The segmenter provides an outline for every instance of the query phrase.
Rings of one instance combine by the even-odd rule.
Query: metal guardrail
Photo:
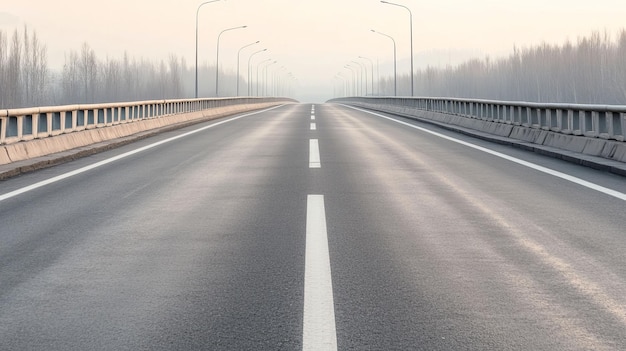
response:
[[[157,100],[117,103],[56,106],[0,110],[0,144],[7,144],[89,129],[99,128],[146,119],[159,118],[175,114],[188,113],[219,107],[243,104],[289,101],[295,101],[287,98],[247,97],[241,98],[224,98]]]
[[[380,106],[420,110],[455,115],[469,118],[551,131],[564,134],[624,141],[626,136],[626,106],[612,105],[553,104],[469,99],[443,98],[398,97],[350,97],[329,100],[329,102],[354,103],[375,106]]]

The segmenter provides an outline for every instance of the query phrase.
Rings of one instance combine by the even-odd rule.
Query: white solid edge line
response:
[[[309,167],[312,168],[321,168],[321,161],[319,149],[319,144],[318,139],[310,139],[309,146]]]
[[[332,284],[332,279],[325,213],[324,195],[308,195],[307,200],[306,235],[304,294],[303,332],[303,350],[322,351],[337,350],[337,344]]]
[[[225,120],[170,138],[151,144],[142,147],[98,162],[78,169],[67,173],[62,174],[46,180],[0,195],[0,202],[14,197],[19,195],[42,187],[71,177],[122,159],[127,157],[170,142],[226,123],[234,121],[238,119],[254,115],[278,108],[285,105],[280,105],[274,107],[246,114]]]
[[[346,105],[341,105],[349,108],[370,114],[410,127],[450,141],[478,150],[492,155],[518,164],[565,180],[619,199],[626,201],[626,194],[587,181],[549,168],[538,165],[492,150],[454,138],[417,126],[376,113],[362,109]]]

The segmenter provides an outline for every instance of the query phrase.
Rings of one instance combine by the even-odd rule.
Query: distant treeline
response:
[[[438,68],[429,67],[415,73],[415,96],[451,97],[540,102],[553,102],[595,104],[626,104],[626,30],[622,30],[614,39],[610,34],[595,32],[587,37],[579,38],[575,44],[568,42],[562,45],[545,44],[523,49],[514,48],[513,53],[505,58],[494,60],[488,58],[471,60],[454,67]],[[410,95],[410,75],[398,76],[398,95]],[[385,77],[381,82],[381,95],[393,95],[393,77]]]
[[[62,70],[56,71],[49,69],[47,59],[47,47],[39,41],[36,32],[30,32],[26,27],[21,31],[16,30],[10,35],[0,30],[0,109],[52,105],[163,99],[188,98],[195,96],[195,66],[188,67],[184,59],[171,54],[168,60],[156,62],[144,59],[131,58],[125,53],[121,59],[99,59],[93,49],[85,42],[78,52],[73,50],[66,54]],[[215,65],[201,65],[199,69],[199,96],[215,96]],[[220,96],[236,96],[236,74],[220,71]],[[242,95],[246,93],[241,87]]]
[[[592,33],[589,37],[579,38],[575,44],[568,42],[562,45],[544,44],[529,48],[515,49],[508,57],[495,60],[488,58],[471,60],[459,65],[442,68],[428,67],[415,73],[415,96],[430,96],[549,102],[605,104],[626,104],[626,30],[622,30],[614,39],[607,33]],[[46,45],[41,42],[35,32],[31,32],[25,27],[22,31],[16,30],[10,35],[0,30],[0,108],[142,100],[184,98],[194,97],[195,87],[195,68],[188,67],[184,59],[171,54],[168,60],[156,62],[144,59],[129,58],[127,54],[118,59],[99,59],[92,48],[86,43],[77,51],[66,53],[63,70],[55,71],[48,68]],[[199,96],[215,96],[215,66],[205,64],[199,67]],[[220,96],[236,96],[236,73],[220,71]],[[377,81],[376,95],[393,95],[393,77],[386,76]],[[410,96],[410,75],[398,76],[398,95]],[[239,76],[242,94],[246,96],[246,81]]]

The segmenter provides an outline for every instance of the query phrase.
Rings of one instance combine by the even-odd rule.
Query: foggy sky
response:
[[[241,73],[245,77],[249,55],[256,50],[267,48],[268,52],[254,57],[252,64],[269,58],[279,61],[273,68],[293,73],[299,83],[297,98],[302,101],[323,102],[333,96],[333,77],[340,72],[349,73],[342,67],[362,55],[380,63],[380,76],[392,74],[393,47],[391,41],[369,31],[373,29],[395,37],[399,62],[398,73],[408,74],[410,67],[409,14],[404,8],[382,4],[377,0],[224,0],[202,6],[199,15],[199,64],[214,64],[216,57],[216,38],[222,29],[245,25],[249,28],[230,31],[222,35],[220,45],[220,67],[235,72],[238,52],[241,47],[258,40],[262,42],[241,51]],[[521,1],[493,0],[401,0],[396,2],[411,8],[413,12],[415,66],[456,64],[463,59],[479,56],[498,57],[510,53],[514,46],[526,47],[544,42],[560,44],[569,39],[573,42],[595,30],[614,34],[625,25],[626,0],[527,0]],[[80,49],[83,42],[88,42],[99,58],[120,57],[126,50],[131,57],[159,60],[174,54],[185,58],[188,66],[193,67],[195,60],[195,11],[202,0],[113,0],[101,1],[79,0],[3,0],[0,6],[0,29],[11,32],[25,24],[37,33],[48,48],[48,58],[51,68],[58,69],[63,65],[64,53]]]

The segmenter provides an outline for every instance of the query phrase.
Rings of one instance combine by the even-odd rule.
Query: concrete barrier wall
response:
[[[582,115],[583,119],[590,116],[589,125],[603,125],[604,130],[621,133],[609,135],[578,130],[551,128],[535,123],[515,123],[515,110],[524,112],[527,106],[510,106],[508,111],[514,111],[509,116],[510,120],[505,118],[469,117],[464,114],[443,113],[416,107],[414,100],[407,104],[410,98],[386,98],[382,100],[378,98],[359,98],[346,98],[330,100],[330,102],[337,102],[383,112],[392,113],[412,118],[425,119],[443,125],[457,126],[504,138],[509,138],[532,144],[545,146],[626,163],[626,144],[623,140],[624,112],[626,108],[617,106],[606,114],[611,120],[610,129],[607,124],[599,121],[599,114],[588,109],[594,106],[585,106],[587,113],[565,113],[563,117],[569,118],[568,124],[579,126],[585,122],[578,124],[572,122],[573,115]],[[556,110],[566,110],[563,105],[548,105]],[[497,106],[492,102],[482,111],[476,114],[485,114],[490,105]],[[536,112],[538,117],[550,115],[552,113]],[[578,109],[581,105],[566,105],[571,109]],[[610,110],[610,107],[602,106],[601,109]],[[528,122],[532,122],[534,117],[530,116]],[[539,117],[533,121],[541,122]],[[550,123],[556,122],[547,120]],[[499,105],[501,109],[506,110]]]
[[[0,110],[0,144],[4,145],[29,140],[48,137],[71,132],[110,126],[178,114],[205,110],[213,108],[235,105],[263,103],[265,102],[294,101],[290,99],[266,97],[232,97],[230,98],[182,99],[172,100],[155,100],[131,102],[82,105],[73,105]]]
[[[114,125],[97,127],[40,138],[23,141],[0,146],[0,166],[20,161],[31,159],[112,140],[131,136],[140,133],[158,129],[163,127],[194,123],[243,112],[279,105],[288,101],[279,100],[271,101],[258,100],[253,103],[241,104],[235,104],[192,112],[166,115],[162,117],[137,120],[127,123],[122,123]]]

